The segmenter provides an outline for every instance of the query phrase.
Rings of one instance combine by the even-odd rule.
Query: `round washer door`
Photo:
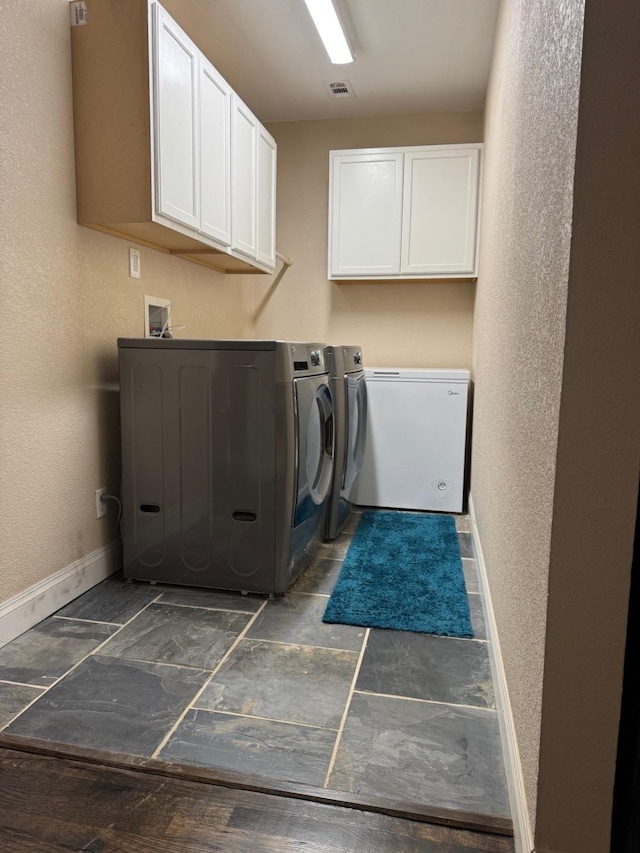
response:
[[[297,497],[294,518],[294,526],[298,525],[315,513],[317,508],[323,504],[329,492],[333,475],[335,432],[333,402],[326,377],[295,380],[298,418],[298,450]]]
[[[307,429],[306,454],[306,475],[310,496],[316,505],[322,504],[329,491],[332,476],[334,456],[334,421],[333,404],[328,385],[323,385],[316,391]]]
[[[345,462],[344,466],[342,488],[343,492],[348,492],[354,484],[362,467],[366,438],[367,416],[367,400],[364,374],[345,377],[346,400],[346,419]]]

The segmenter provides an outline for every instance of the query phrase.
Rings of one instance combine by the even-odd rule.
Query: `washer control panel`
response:
[[[325,372],[324,345],[315,343],[307,344],[290,344],[289,348],[291,363],[294,373],[303,373],[317,374]]]
[[[348,373],[355,373],[363,370],[364,362],[362,348],[359,346],[343,346],[342,351],[344,362],[344,370]]]

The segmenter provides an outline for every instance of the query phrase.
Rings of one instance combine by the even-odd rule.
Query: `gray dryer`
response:
[[[323,345],[276,341],[148,339],[118,339],[120,364],[124,573],[126,578],[270,594],[283,593],[312,558],[320,540],[325,500],[330,489],[334,451],[334,415]]]
[[[335,539],[345,525],[353,509],[357,481],[363,462],[367,430],[367,398],[361,347],[354,346],[331,346],[325,348],[326,358],[330,373],[332,394],[334,401],[336,428],[336,445],[334,475],[327,507],[324,529],[325,540]]]

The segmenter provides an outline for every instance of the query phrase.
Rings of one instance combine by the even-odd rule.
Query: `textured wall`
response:
[[[474,338],[475,407],[472,488],[505,667],[536,848],[541,853],[608,853],[640,451],[640,299],[638,290],[640,198],[640,105],[634,81],[640,76],[637,35],[640,30],[640,10],[635,0],[618,3],[614,20],[604,0],[580,2],[504,0],[487,109],[484,212]]]
[[[64,0],[33,0],[27,12],[21,0],[1,0],[0,5],[0,111],[3,131],[0,137],[0,297],[2,328],[0,339],[0,603],[110,540],[116,533],[108,520],[95,520],[94,490],[102,485],[118,490],[119,471],[116,337],[142,335],[144,293],[173,299],[174,322],[188,324],[181,336],[232,336],[251,333],[250,317],[246,325],[241,285],[233,279],[151,250],[142,249],[142,281],[128,279],[128,243],[78,226],[75,219],[74,161],[68,3]]]
[[[640,6],[636,0],[619,0],[614,18],[608,0],[586,0],[564,362],[551,543],[536,825],[536,850],[575,853],[609,853],[610,833],[631,566],[634,539],[640,457],[640,308],[640,92],[628,82],[640,80]]]
[[[327,278],[328,154],[331,149],[473,142],[482,141],[482,117],[478,112],[364,119],[275,123],[268,126],[278,142],[278,250],[292,257],[294,265],[277,280],[254,277],[256,336],[356,343],[363,346],[367,365],[470,367],[475,283],[469,282],[395,282],[331,283]]]
[[[531,820],[535,824],[546,621],[547,590],[568,280],[582,29],[582,4],[576,1],[531,3],[527,0],[506,0],[502,5],[487,106],[485,145],[486,154],[481,249],[474,332],[475,403],[471,488],[487,567],[515,723]]]

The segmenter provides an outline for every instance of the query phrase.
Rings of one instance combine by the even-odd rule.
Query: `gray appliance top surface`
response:
[[[269,341],[248,339],[187,339],[150,337],[152,338],[117,338],[118,348],[179,349],[235,350],[252,351],[275,351],[279,342],[274,340]]]
[[[276,382],[290,382],[295,378],[325,374],[329,371],[325,361],[325,343],[316,343],[273,340],[233,339],[170,339],[153,337],[151,338],[117,338],[118,350],[142,350],[158,352],[164,350],[176,352],[201,351],[223,351],[235,353],[262,352],[267,359],[276,358]]]
[[[121,348],[158,348],[181,349],[195,349],[269,351],[274,351],[279,348],[292,346],[316,348],[325,348],[325,343],[275,340],[238,339],[190,339],[153,337],[147,338],[127,338],[119,337],[116,344]]]

